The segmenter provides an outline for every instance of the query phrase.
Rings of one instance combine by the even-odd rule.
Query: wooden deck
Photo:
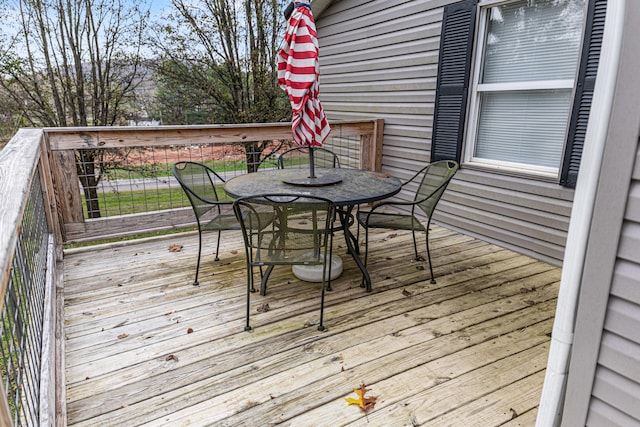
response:
[[[299,282],[286,267],[276,268],[270,278],[268,296],[252,296],[252,332],[243,332],[246,274],[241,236],[233,231],[223,234],[221,262],[214,262],[211,254],[216,236],[207,234],[199,288],[191,285],[195,263],[197,236],[183,235],[131,244],[69,251],[65,254],[65,336],[67,413],[69,426],[171,425],[262,426],[277,424],[296,426],[460,426],[533,425],[544,376],[561,269],[436,226],[431,239],[437,285],[429,284],[427,263],[412,261],[411,234],[386,232],[374,236],[370,255],[373,293],[364,293],[353,261],[344,255],[345,270],[326,297],[325,332],[317,331],[320,285]],[[378,397],[374,409],[366,413],[345,401],[363,383],[371,390],[366,395]],[[344,242],[336,239],[335,252],[344,254]],[[180,252],[170,252],[170,245],[184,245]],[[270,309],[264,313],[256,310],[266,302]]]

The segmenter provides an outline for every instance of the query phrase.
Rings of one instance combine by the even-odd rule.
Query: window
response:
[[[604,30],[607,0],[480,0],[463,0],[445,5],[441,34],[431,146],[431,161],[454,159],[464,164],[531,174],[556,179],[560,185],[574,188],[577,180],[597,71]],[[476,60],[472,65],[472,54],[475,50]]]
[[[476,60],[471,89],[470,119],[467,132],[464,161],[489,167],[533,173],[558,178],[566,139],[584,24],[585,0],[517,0],[479,7],[480,13]]]

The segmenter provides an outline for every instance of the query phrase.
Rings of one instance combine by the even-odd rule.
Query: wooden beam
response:
[[[56,245],[56,259],[62,259],[62,247],[63,241],[61,223],[58,216],[58,210],[56,200],[54,183],[52,178],[51,163],[51,158],[52,154],[46,141],[46,134],[41,143],[41,160],[38,165],[39,167],[41,186],[44,200],[45,211],[48,226],[50,231],[54,237]]]
[[[58,217],[61,224],[78,223],[83,223],[84,219],[80,187],[75,164],[75,156],[73,151],[58,151],[52,153],[50,165],[51,177],[53,183]],[[67,240],[65,234],[65,229],[61,228],[61,233],[65,241]]]
[[[55,334],[56,314],[56,267],[57,263],[55,253],[55,242],[52,235],[50,235],[47,253],[47,266],[45,286],[44,317],[43,318],[41,360],[40,371],[39,408],[39,417],[40,425],[47,426],[51,426],[55,425],[56,380],[55,382],[56,350]]]
[[[49,141],[52,150],[90,149],[97,148],[113,148],[191,144],[224,144],[283,139],[291,139],[291,123],[267,123],[264,124],[204,125],[180,126],[134,127],[96,127],[74,128],[45,128]],[[340,132],[341,136],[354,136],[371,133],[376,121],[372,120],[331,123],[332,133]]]

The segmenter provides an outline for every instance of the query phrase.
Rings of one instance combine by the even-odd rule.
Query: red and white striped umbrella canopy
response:
[[[294,2],[294,9],[290,17],[282,48],[278,55],[278,82],[280,86],[288,95],[292,109],[292,133],[294,141],[301,146],[321,146],[330,132],[330,128],[319,99],[319,49],[315,24],[309,3]]]

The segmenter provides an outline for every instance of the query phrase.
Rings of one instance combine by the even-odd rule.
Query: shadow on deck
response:
[[[243,332],[246,283],[244,252],[240,233],[224,232],[220,262],[213,262],[214,235],[206,235],[200,286],[192,286],[198,237],[189,234],[116,246],[95,247],[65,252],[65,339],[67,416],[69,425],[189,425],[252,426],[277,424],[301,426],[378,425],[533,425],[545,372],[561,269],[434,225],[431,236],[436,285],[429,284],[427,262],[413,261],[411,235],[403,232],[375,233],[369,259],[374,291],[368,295],[360,286],[360,277],[353,261],[344,254],[344,271],[327,295],[324,333],[311,326],[319,320],[320,285],[298,281],[285,266],[273,270],[267,296],[252,296],[252,332]],[[368,414],[345,401],[363,383],[378,400]],[[344,241],[335,240],[334,253],[345,254]],[[179,252],[169,251],[171,245],[183,245]]]

